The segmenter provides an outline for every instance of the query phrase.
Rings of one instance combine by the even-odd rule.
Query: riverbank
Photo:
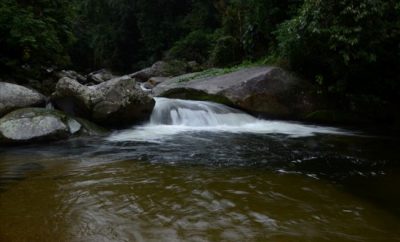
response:
[[[113,129],[119,129],[148,121],[154,106],[153,97],[164,97],[208,101],[224,104],[264,119],[301,121],[316,124],[348,126],[390,133],[399,133],[399,120],[397,112],[391,112],[393,104],[381,103],[380,111],[376,104],[362,108],[360,104],[353,103],[353,109],[339,109],[342,101],[335,102],[326,95],[318,93],[318,87],[279,67],[260,65],[250,65],[221,69],[207,69],[202,71],[194,62],[185,63],[177,61],[169,62],[160,61],[150,67],[131,74],[119,76],[103,69],[84,76],[74,71],[61,71],[52,73],[53,86],[49,89],[50,78],[44,82],[27,82],[29,86],[34,83],[39,90],[45,91],[47,96],[35,90],[18,85],[2,82],[0,93],[0,136],[4,143],[18,143],[20,138],[23,143],[39,140],[52,140],[78,134],[95,134],[100,128],[91,129],[87,127],[102,126]],[[18,130],[24,133],[31,132],[30,136],[17,134]],[[49,119],[59,120],[52,123],[44,122]],[[79,131],[81,127],[86,127],[84,131]],[[42,109],[23,109],[33,107]],[[86,125],[92,121],[94,125]],[[383,127],[378,129],[376,125]]]

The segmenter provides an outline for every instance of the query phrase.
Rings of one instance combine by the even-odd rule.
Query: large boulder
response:
[[[156,86],[153,90],[155,96],[169,97],[187,99],[208,100],[226,104],[246,111],[250,113],[263,115],[267,117],[276,118],[290,118],[301,119],[314,110],[315,106],[315,101],[312,94],[313,87],[310,84],[295,77],[286,71],[278,67],[263,66],[246,68],[230,73],[222,75],[210,77],[205,77],[200,73],[189,74],[171,79],[163,82]]]
[[[136,88],[136,84],[135,80],[127,76],[123,76],[89,87],[81,84],[75,80],[70,78],[62,78],[57,84],[55,93],[52,94],[52,101],[56,107],[71,115],[87,118],[97,123],[116,127],[121,126],[130,125],[147,120],[149,118],[155,103],[153,99],[140,89]]]
[[[4,82],[0,82],[0,117],[14,110],[25,107],[38,107],[46,105],[46,100],[45,96],[34,90],[18,85]]]
[[[0,119],[0,144],[11,144],[26,143],[40,141],[46,141],[63,139],[75,134],[100,134],[100,128],[92,128],[96,125],[89,125],[88,121],[74,119],[59,111],[41,108],[23,108],[12,112]]]

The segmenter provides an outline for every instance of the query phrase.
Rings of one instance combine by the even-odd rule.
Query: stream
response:
[[[49,143],[12,147],[0,147],[0,241],[180,241],[294,241],[372,241],[400,241],[400,189],[399,138],[375,135],[362,131],[282,121],[261,120],[237,110],[216,103],[156,98],[156,105],[149,123],[112,133],[103,137],[83,137]]]

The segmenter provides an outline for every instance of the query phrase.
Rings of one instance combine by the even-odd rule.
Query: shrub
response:
[[[0,69],[6,72],[18,72],[24,70],[36,71],[41,68],[57,65],[63,66],[69,63],[68,49],[75,39],[71,31],[73,12],[70,2],[65,0],[47,1],[42,0],[26,3],[14,0],[2,0],[0,3]]]
[[[167,52],[167,58],[175,58],[190,61],[194,60],[200,63],[204,63],[208,59],[210,50],[214,42],[213,39],[213,35],[202,31],[194,31],[189,34],[184,38],[176,42],[171,49]]]
[[[227,66],[241,62],[241,55],[242,57],[241,51],[240,44],[234,37],[230,36],[223,36],[218,39],[211,53],[210,60],[211,64],[215,66]]]
[[[400,64],[400,4],[395,0],[342,0],[338,1],[330,0],[322,1],[306,0],[297,16],[281,25],[276,33],[279,43],[279,52],[282,57],[287,59],[290,67],[310,79],[316,79],[328,90],[338,93],[358,93],[385,95],[389,92],[393,95],[394,86],[398,86],[400,80],[396,70]]]

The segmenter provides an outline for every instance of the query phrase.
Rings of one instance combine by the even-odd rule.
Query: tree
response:
[[[2,0],[0,3],[0,70],[7,73],[25,70],[32,74],[37,72],[40,68],[52,66],[66,66],[70,61],[68,54],[68,48],[74,43],[75,38],[72,32],[72,21],[74,14],[74,9],[69,0],[55,0],[51,1],[47,0],[30,1]]]
[[[389,98],[388,95],[394,97],[398,91],[400,79],[397,70],[400,65],[400,3],[395,0],[342,0],[338,1],[330,0],[323,1],[311,0],[306,0],[298,16],[284,23],[277,32],[280,46],[280,55],[287,60],[290,67],[310,79],[314,79],[332,92],[347,94],[369,94]]]
[[[184,30],[183,23],[185,15],[190,11],[190,0],[137,0],[136,6],[137,8],[137,22],[141,37],[140,39],[144,46],[144,50],[147,56],[149,62],[154,62],[162,58],[165,51],[169,49],[173,44],[175,42],[183,37],[187,34]]]
[[[127,0],[84,0],[82,1],[77,1],[76,4],[78,11],[78,16],[74,23],[74,30],[79,39],[75,45],[71,53],[74,63],[80,67],[86,69],[90,69],[107,67],[123,71],[129,70],[132,64],[138,61],[137,49],[140,49],[139,42],[140,36],[137,29],[135,11],[135,1]]]
[[[252,59],[259,58],[268,54],[273,48],[275,44],[275,37],[273,34],[279,24],[290,18],[293,12],[301,5],[302,1],[290,0],[221,0],[217,5],[222,17],[222,23],[224,35],[233,37],[239,42],[246,58]]]

